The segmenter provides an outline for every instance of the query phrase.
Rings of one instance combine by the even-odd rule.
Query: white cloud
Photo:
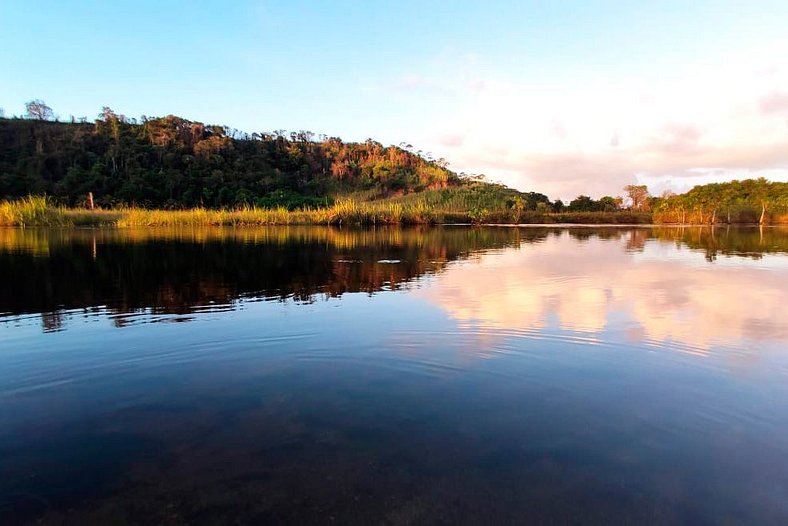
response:
[[[571,198],[581,193],[593,195],[620,194],[625,183],[641,181],[682,190],[682,181],[705,176],[714,181],[768,173],[772,179],[788,180],[788,71],[780,65],[745,57],[732,57],[715,64],[698,64],[695,68],[653,73],[649,78],[610,77],[590,79],[581,77],[558,84],[542,80],[479,76],[466,61],[455,77],[432,77],[419,82],[433,87],[441,81],[453,98],[447,115],[432,115],[431,124],[417,140],[429,149],[450,160],[455,170],[480,173],[522,189],[542,191],[555,198]],[[788,46],[770,49],[769,57],[788,56]]]

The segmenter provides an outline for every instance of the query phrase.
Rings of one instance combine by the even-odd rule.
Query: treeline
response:
[[[466,215],[476,222],[491,216],[511,215],[516,222],[529,212],[540,214],[575,212],[616,212],[625,209],[623,198],[606,196],[596,200],[582,194],[567,204],[537,192],[522,192],[486,181],[483,176],[458,175],[448,169],[445,160],[421,154],[405,143],[386,147],[370,139],[362,143],[346,143],[335,137],[317,136],[309,131],[289,132],[283,130],[248,134],[225,126],[207,125],[175,116],[128,118],[105,106],[93,123],[84,118],[59,123],[52,109],[39,99],[26,103],[26,117],[0,118],[0,200],[10,200],[32,195],[47,195],[52,204],[77,207],[86,205],[89,192],[99,208],[130,206],[167,209],[256,207],[297,209],[330,207],[336,196],[352,195],[355,200],[367,201],[419,193],[436,208]],[[645,191],[645,187],[626,187],[630,197],[629,211],[648,211],[630,189]],[[430,196],[424,190],[437,190]]]
[[[207,125],[175,116],[128,118],[104,107],[95,122],[83,119],[59,122],[43,100],[29,101],[26,117],[0,118],[0,200],[13,200],[32,195],[47,195],[49,205],[86,206],[89,193],[101,209],[128,206],[174,210],[196,208],[326,209],[339,205],[332,216],[341,217],[347,207],[333,200],[339,196],[352,196],[355,202],[387,199],[396,205],[381,216],[381,207],[368,210],[369,222],[391,222],[404,215],[416,222],[488,222],[620,221],[690,224],[788,222],[788,184],[758,179],[697,186],[685,194],[651,197],[645,184],[624,187],[626,198],[605,196],[597,200],[582,194],[566,204],[537,192],[523,192],[485,181],[484,177],[453,173],[444,161],[414,151],[411,145],[385,146],[370,139],[362,143],[346,143],[335,137],[318,136],[309,131],[245,133],[225,126]],[[11,218],[5,223],[16,224],[22,220]]]
[[[170,209],[200,206],[215,208],[248,205],[270,208],[283,206],[290,209],[331,205],[331,195],[365,190],[370,196],[383,197],[459,184],[460,178],[447,168],[444,160],[433,160],[412,152],[409,146],[385,146],[370,139],[363,143],[346,143],[335,137],[319,136],[307,131],[287,133],[283,130],[248,134],[223,126],[206,125],[171,115],[159,118],[128,119],[105,107],[95,122],[73,121],[68,123],[52,121],[52,111],[39,100],[28,104],[28,118],[0,119],[0,198],[8,199],[45,194],[61,205],[82,206],[89,191],[98,206],[132,205]]]
[[[695,186],[686,193],[678,195],[668,194],[658,198],[651,198],[654,223],[699,224],[732,223],[767,223],[788,222],[788,183],[780,182],[770,182],[763,178]]]
[[[555,212],[613,212],[625,210],[632,212],[648,212],[651,208],[647,186],[643,185],[628,185],[623,188],[628,198],[628,206],[625,207],[625,202],[623,197],[604,196],[597,200],[585,195],[580,195],[574,199],[566,206],[559,200],[554,203],[553,208]]]

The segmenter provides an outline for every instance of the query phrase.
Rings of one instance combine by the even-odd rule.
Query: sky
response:
[[[788,182],[788,1],[559,1],[286,1],[68,1],[0,0],[0,105],[7,116],[23,114],[25,101],[42,98],[61,117],[95,117],[103,105],[131,117],[177,115],[202,122],[227,125],[250,133],[277,130],[308,130],[354,142],[372,138],[386,144],[406,143],[436,158],[444,157],[456,172],[480,174],[522,190],[543,192],[554,199],[622,194],[625,184],[647,184],[654,195],[666,190],[683,191],[701,183],[762,176]]]

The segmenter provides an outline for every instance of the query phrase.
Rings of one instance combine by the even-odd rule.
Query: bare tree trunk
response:
[[[87,197],[87,205],[90,210],[94,210],[94,200],[92,192],[88,192]]]
[[[760,225],[763,225],[765,222],[766,204],[764,203],[762,203],[762,211],[759,222]]]

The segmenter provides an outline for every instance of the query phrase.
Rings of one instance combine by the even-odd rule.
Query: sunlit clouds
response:
[[[648,76],[628,75],[623,71],[609,71],[599,76],[568,73],[557,78],[529,78],[527,72],[515,79],[475,77],[466,59],[461,75],[445,80],[450,102],[440,107],[443,114],[433,116],[428,132],[420,138],[436,153],[450,160],[456,170],[479,173],[525,190],[538,190],[554,198],[571,198],[581,194],[596,196],[620,194],[622,186],[635,182],[650,184],[654,193],[664,189],[683,190],[701,181],[766,176],[774,180],[788,180],[788,70],[775,58],[783,55],[772,48],[767,55],[752,58],[742,56],[707,64],[696,64],[673,70],[659,70]],[[397,85],[396,90],[411,90],[415,97],[434,97],[437,78],[409,76]]]
[[[307,130],[352,141],[376,140],[386,144],[411,144],[415,150],[445,158],[454,170],[487,175],[491,179],[565,200],[579,195],[619,195],[624,184],[646,183],[655,195],[666,189],[681,191],[705,182],[762,176],[788,181],[788,42],[784,36],[788,5],[785,1],[612,2],[402,2],[362,2],[341,6],[311,2],[244,2],[225,4],[219,14],[213,5],[175,2],[157,5],[157,25],[137,3],[108,3],[101,9],[64,2],[5,3],[5,28],[0,34],[0,60],[9,72],[0,84],[0,105],[8,115],[19,114],[25,101],[41,97],[63,117],[93,116],[105,104],[129,116],[175,114],[200,122],[224,124],[250,133],[275,130]],[[119,19],[135,30],[121,39],[114,30]],[[37,20],[32,31],[24,21]]]

